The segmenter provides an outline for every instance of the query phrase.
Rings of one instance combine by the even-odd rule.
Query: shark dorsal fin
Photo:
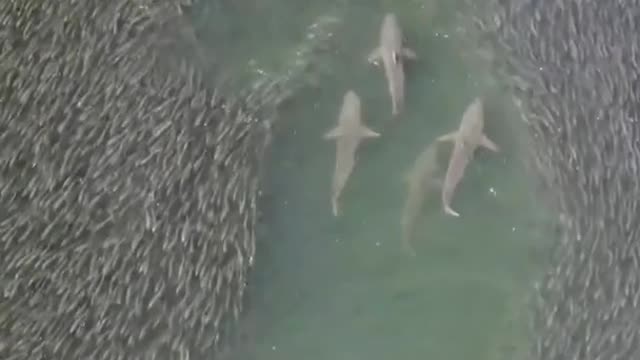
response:
[[[392,55],[393,62],[396,66],[400,61],[400,54],[398,52],[394,51],[393,50]]]

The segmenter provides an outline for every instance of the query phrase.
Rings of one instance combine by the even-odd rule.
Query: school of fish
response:
[[[273,71],[253,77],[246,89],[232,90],[207,82],[224,76],[214,58],[195,36],[188,0],[86,2],[25,0],[0,2],[0,114],[0,159],[2,212],[0,226],[0,360],[63,359],[67,360],[102,359],[210,359],[233,336],[230,329],[253,320],[246,316],[248,275],[255,264],[257,230],[264,199],[260,183],[277,107],[321,69],[316,66],[340,21],[331,11],[316,18],[288,56],[286,72]]]
[[[521,354],[506,354],[505,359],[557,360],[640,359],[640,328],[636,320],[640,315],[640,189],[638,181],[640,174],[640,115],[638,104],[640,97],[640,38],[638,30],[640,1],[554,0],[481,1],[468,0],[473,26],[467,33],[476,35],[484,51],[502,56],[493,66],[494,75],[510,89],[533,141],[530,151],[531,160],[551,201],[546,202],[562,214],[558,238],[555,242],[552,257],[536,287],[528,316],[531,320],[531,345],[524,348]]]

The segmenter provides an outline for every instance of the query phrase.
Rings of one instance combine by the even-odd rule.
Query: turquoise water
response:
[[[232,5],[207,4],[199,14],[200,36],[217,51],[219,63],[233,75],[257,65],[265,71],[281,72],[296,62],[296,50],[305,45],[307,28],[321,17],[336,19],[331,39],[317,54],[323,75],[307,79],[302,72],[300,81],[305,84],[280,111],[269,175],[265,182],[265,225],[260,229],[259,252],[252,284],[249,341],[245,346],[255,359],[428,359],[469,360],[512,358],[508,350],[525,345],[526,299],[543,265],[545,249],[552,238],[546,226],[550,218],[535,193],[534,182],[525,166],[526,140],[508,97],[500,92],[461,34],[455,1],[327,1],[314,3],[291,0],[239,1]],[[486,99],[485,132],[503,149],[498,155],[479,149],[456,193],[453,206],[462,215],[458,219],[443,214],[437,193],[429,194],[413,243],[417,256],[412,258],[402,252],[400,218],[406,195],[404,176],[422,150],[435,138],[456,128],[466,107],[477,95]],[[330,186],[335,157],[335,143],[323,140],[321,135],[335,125],[344,92],[352,89],[361,96],[364,122],[383,136],[364,143],[359,152],[357,164],[342,197],[342,216],[332,217],[330,205]],[[382,69],[366,64],[366,57],[376,44],[382,17],[386,11],[396,12],[410,46],[420,58],[407,64],[406,111],[392,123],[390,101]],[[445,168],[450,146],[441,162]]]

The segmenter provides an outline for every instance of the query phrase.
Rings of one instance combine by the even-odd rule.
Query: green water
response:
[[[523,160],[526,149],[520,122],[506,97],[494,85],[486,69],[477,63],[459,31],[455,2],[430,0],[344,1],[304,2],[293,0],[263,0],[205,6],[199,17],[202,38],[218,50],[219,61],[231,73],[241,73],[250,61],[281,71],[294,57],[291,50],[305,41],[305,29],[320,16],[333,16],[339,21],[321,64],[328,71],[310,86],[304,88],[280,111],[269,175],[265,182],[265,225],[260,230],[259,249],[251,295],[252,340],[248,346],[256,359],[436,359],[459,360],[504,359],[510,350],[525,345],[525,301],[542,266],[544,249],[551,239],[546,230],[547,213],[535,193]],[[486,101],[486,133],[503,149],[498,155],[479,149],[454,197],[454,208],[462,214],[458,219],[443,214],[436,193],[427,200],[413,244],[417,254],[413,259],[402,252],[400,218],[407,191],[402,179],[421,151],[438,136],[456,128],[465,109],[474,97],[482,95]],[[383,136],[364,143],[359,152],[357,164],[342,197],[342,216],[333,218],[330,206],[330,184],[335,158],[335,143],[322,140],[322,134],[335,125],[343,94],[351,88],[362,97],[364,122]],[[376,44],[382,17],[387,10],[397,13],[409,45],[420,58],[407,64],[406,107],[403,115],[391,126],[390,101],[382,69],[366,64],[366,57]]]

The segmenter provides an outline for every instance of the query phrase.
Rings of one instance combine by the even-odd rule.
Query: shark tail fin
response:
[[[397,118],[398,117],[400,112],[399,107],[395,102],[392,105],[392,116],[393,118]]]
[[[412,257],[416,257],[417,255],[411,243],[411,236],[408,234],[403,234],[402,245],[403,250],[408,256]]]
[[[331,202],[332,204],[332,214],[335,216],[333,217],[338,217],[339,215],[339,206],[337,197],[333,197]]]
[[[401,223],[402,231],[401,238],[402,244],[402,248],[404,252],[411,256],[415,256],[416,254],[414,249],[412,245],[412,241],[414,233],[413,232],[413,228],[411,227],[410,220],[403,216]]]
[[[337,138],[341,136],[342,136],[343,132],[342,128],[339,126],[337,126],[335,127],[324,134],[323,137],[324,139],[329,140]]]
[[[445,205],[444,210],[446,214],[456,217],[457,217],[461,216],[449,206],[447,205]]]

